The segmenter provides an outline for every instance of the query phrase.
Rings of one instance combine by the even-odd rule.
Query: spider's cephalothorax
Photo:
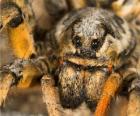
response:
[[[63,61],[61,68],[60,66],[59,81],[59,87],[60,97],[63,107],[72,108],[78,107],[81,103],[85,101],[91,108],[94,108],[95,104],[106,94],[110,93],[114,95],[115,94],[119,84],[120,84],[122,79],[119,77],[120,73],[118,73],[121,67],[128,63],[131,54],[135,47],[136,43],[136,39],[131,37],[133,34],[131,32],[128,24],[122,19],[111,12],[101,9],[90,8],[86,8],[78,11],[74,15],[74,13],[67,15],[60,23],[56,29],[56,33],[55,33],[58,43],[60,43],[60,55]],[[116,85],[110,87],[114,81]],[[105,99],[113,95],[106,95]]]

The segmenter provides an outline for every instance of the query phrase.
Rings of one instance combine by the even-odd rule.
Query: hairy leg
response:
[[[104,86],[103,89],[101,97],[97,105],[95,113],[95,116],[105,116],[107,112],[108,107],[111,101],[112,97],[114,97],[116,93],[122,82],[122,79],[119,74],[115,73],[114,73],[112,74],[111,74],[107,81],[106,81]]]
[[[128,107],[127,112],[127,116],[139,116],[140,114],[140,78],[136,78],[132,83],[130,88],[129,99]]]
[[[41,81],[42,91],[43,95],[43,99],[46,104],[47,109],[49,116],[62,116],[62,112],[63,108],[61,107],[59,97],[57,88],[55,87],[55,83],[53,79],[50,75],[44,75]]]
[[[48,68],[44,60],[44,63],[43,60],[44,59],[46,58],[37,58],[39,59],[30,60],[26,60],[18,59],[13,62],[15,63],[10,64],[0,68],[0,95],[1,93],[0,98],[0,106],[2,105],[6,98],[9,90],[12,85],[16,85],[17,87],[24,88],[28,88],[31,84],[34,79],[37,78],[41,77],[42,75],[47,73],[48,69],[46,68]]]

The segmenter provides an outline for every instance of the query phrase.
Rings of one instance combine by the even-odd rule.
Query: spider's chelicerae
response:
[[[112,12],[104,9],[98,8],[87,7],[68,14],[57,24],[53,31],[49,33],[47,37],[49,38],[51,45],[53,42],[51,53],[45,54],[42,56],[37,56],[34,47],[36,43],[34,44],[32,37],[29,32],[26,18],[18,6],[13,3],[6,6],[2,5],[2,10],[1,31],[5,25],[7,27],[9,36],[14,53],[17,58],[22,58],[21,60],[17,60],[12,64],[5,66],[1,68],[1,72],[3,81],[2,82],[7,84],[7,88],[3,91],[3,85],[1,84],[0,92],[3,92],[5,94],[0,98],[0,102],[2,105],[3,100],[7,93],[7,89],[12,84],[16,84],[22,87],[28,87],[34,77],[43,77],[41,80],[42,90],[49,114],[53,116],[58,115],[62,115],[58,109],[69,108],[74,109],[81,105],[84,101],[93,112],[95,109],[94,116],[105,116],[107,112],[109,106],[112,100],[118,95],[123,93],[127,93],[125,97],[129,97],[128,109],[127,110],[127,116],[132,114],[136,116],[140,113],[140,51],[140,38],[138,33],[135,28],[131,28],[132,26],[123,19],[116,15]],[[132,111],[131,104],[135,102],[134,110]],[[9,14],[6,14],[6,9]],[[11,14],[11,17],[6,18]],[[8,81],[9,77],[11,79]]]

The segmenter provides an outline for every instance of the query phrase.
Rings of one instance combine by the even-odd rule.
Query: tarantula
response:
[[[139,61],[140,54],[139,49],[140,40],[136,30],[131,28],[127,22],[110,11],[98,8],[86,8],[70,13],[63,18],[56,26],[52,33],[51,39],[54,40],[58,48],[54,50],[52,54],[47,56],[41,57],[37,57],[33,58],[34,55],[36,55],[34,45],[33,38],[27,34],[29,34],[26,30],[28,26],[25,26],[26,22],[22,13],[19,9],[19,7],[14,4],[9,4],[8,9],[6,9],[8,7],[3,7],[2,11],[2,24],[6,25],[9,31],[9,36],[13,43],[12,47],[14,48],[15,54],[18,58],[22,58],[22,60],[18,60],[11,64],[2,68],[3,73],[5,74],[5,70],[12,74],[8,77],[13,79],[21,86],[30,86],[31,80],[35,77],[42,77],[43,75],[47,75],[42,78],[42,88],[45,102],[46,102],[48,111],[50,115],[61,115],[61,112],[57,109],[61,109],[61,105],[65,108],[70,108],[74,109],[78,107],[84,101],[90,109],[95,111],[95,116],[102,116],[106,115],[108,106],[109,106],[113,98],[115,98],[118,94],[126,92],[129,97],[128,111],[128,115],[131,115],[131,113],[135,113],[137,116],[140,112],[140,98],[139,94],[140,88],[140,67],[140,59]],[[20,30],[21,26],[24,31],[19,31],[21,34],[24,39],[20,40],[21,43],[18,49],[16,41],[20,41],[18,35],[14,35],[15,30]],[[138,102],[135,107],[135,111],[131,111],[131,106],[132,102]],[[4,12],[8,10],[13,17],[9,19]],[[21,46],[22,44],[25,45],[23,42],[30,43],[25,46]],[[55,83],[58,87],[58,91],[56,90]],[[13,8],[12,13],[10,9],[10,8]],[[53,70],[52,73],[48,70]],[[30,48],[28,53],[27,49]],[[20,50],[20,52],[16,51],[16,50]],[[24,54],[27,52],[27,55]],[[54,77],[58,77],[57,79]]]

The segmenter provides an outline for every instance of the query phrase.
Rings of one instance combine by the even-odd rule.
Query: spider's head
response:
[[[81,20],[74,24],[72,28],[72,44],[75,46],[77,54],[80,56],[85,57],[91,58],[95,58],[96,56],[96,52],[102,47],[105,37],[107,33],[104,26],[101,22],[97,20],[91,19],[91,17],[83,17],[85,18],[81,18]]]
[[[96,60],[95,62],[105,61],[109,61],[118,62],[115,60],[119,59],[120,56],[123,57],[128,55],[134,47],[135,45],[135,40],[131,38],[132,36],[127,23],[122,19],[113,13],[109,11],[101,9],[91,8],[85,8],[87,9],[80,10],[76,13],[68,16],[70,17],[64,19],[61,28],[58,28],[58,30],[62,30],[62,31],[56,34],[56,35],[62,32],[64,36],[62,36],[62,39],[58,39],[62,44],[61,40],[64,40],[64,46],[62,50],[62,54],[66,54],[66,55],[63,56],[68,56],[67,54],[73,54],[75,58],[75,56],[77,56],[84,59],[83,62],[85,62],[85,59],[89,59]],[[75,60],[74,62],[80,62],[77,57],[77,61]],[[70,58],[67,59],[71,58],[72,55],[70,55]],[[58,36],[61,37],[61,36],[62,35]]]
[[[31,33],[31,29],[29,28],[29,24],[26,19],[26,18],[23,13],[21,9],[16,3],[12,2],[5,2],[1,4],[0,5],[1,12],[0,25],[0,31],[2,31],[4,27],[5,28],[8,30],[8,34],[10,41],[11,46],[13,51],[14,51],[15,56],[19,58],[28,58],[33,54],[35,53],[34,49],[34,45],[33,40]]]

